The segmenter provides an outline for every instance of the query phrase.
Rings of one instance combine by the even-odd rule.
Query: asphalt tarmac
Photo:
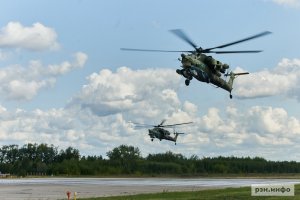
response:
[[[147,193],[153,193],[169,191],[191,191],[212,188],[240,187],[247,186],[251,186],[251,184],[284,184],[282,183],[291,184],[300,184],[300,179],[226,179],[204,178],[199,178],[195,179],[191,178],[187,179],[179,178],[25,178],[21,179],[0,179],[0,200],[46,200],[66,199],[67,197],[66,192],[70,190],[72,199],[75,191],[77,193],[76,198],[124,195]]]

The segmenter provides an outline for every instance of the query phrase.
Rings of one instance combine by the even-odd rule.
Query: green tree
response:
[[[56,159],[57,159],[58,162],[61,162],[65,160],[69,160],[73,159],[74,160],[78,160],[80,159],[80,155],[79,150],[76,149],[72,147],[69,147],[65,150],[61,150],[59,154]]]
[[[120,145],[120,146],[115,148],[111,151],[107,152],[107,156],[109,157],[109,161],[110,160],[112,165],[122,168],[122,172],[127,174],[132,173],[134,173],[137,169],[138,168],[137,164],[137,160],[141,159],[141,155],[140,150],[136,147],[124,145]]]

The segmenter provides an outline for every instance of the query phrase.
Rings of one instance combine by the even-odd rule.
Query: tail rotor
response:
[[[235,78],[241,75],[248,75],[249,73],[250,72],[245,72],[237,73],[229,72],[231,73],[227,73],[223,76],[227,77],[228,76],[230,77],[228,81],[228,84],[232,91],[232,88],[233,82]],[[230,90],[230,99],[232,99],[232,95]]]

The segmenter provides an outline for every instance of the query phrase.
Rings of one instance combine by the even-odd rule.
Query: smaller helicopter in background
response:
[[[153,127],[152,129],[148,129],[148,134],[150,137],[152,142],[155,138],[156,138],[160,140],[167,140],[175,142],[175,146],[178,136],[178,135],[183,134],[185,133],[175,132],[175,127],[177,126],[189,124],[193,123],[194,122],[189,122],[173,124],[168,124],[164,125],[164,124],[166,120],[162,120],[162,121],[160,124],[156,125],[143,124],[131,122],[129,122],[135,125],[135,128],[144,128]],[[174,130],[174,137],[172,137],[170,131],[169,131],[164,128],[173,128]]]

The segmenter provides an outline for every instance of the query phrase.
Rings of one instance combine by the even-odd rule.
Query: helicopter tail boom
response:
[[[174,142],[176,143],[178,136],[179,135],[185,134],[183,133],[177,133],[179,132],[175,133]]]
[[[248,72],[244,72],[240,73],[234,73],[234,75],[235,77],[241,75],[248,75],[250,73]]]
[[[230,77],[228,81],[228,83],[230,90],[230,98],[232,98],[231,92],[233,83],[235,78],[238,76],[243,75],[248,75],[249,73],[250,72],[246,72],[236,73],[230,72],[230,74],[228,74],[224,75],[227,76],[229,75]]]

